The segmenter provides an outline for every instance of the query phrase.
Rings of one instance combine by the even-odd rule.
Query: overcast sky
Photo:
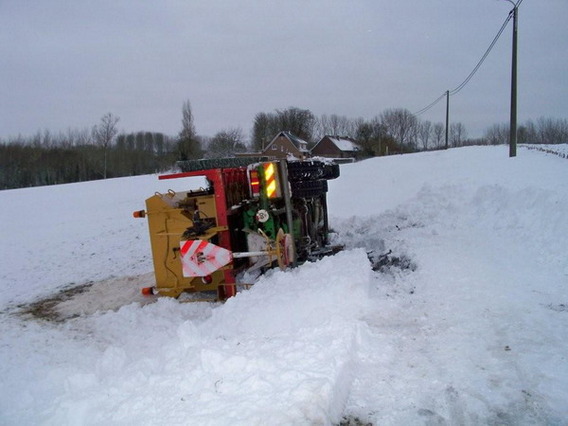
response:
[[[0,136],[31,135],[39,130],[64,131],[69,128],[92,127],[108,111],[120,117],[119,128],[123,131],[159,131],[173,136],[180,130],[182,104],[186,99],[191,102],[198,134],[211,136],[223,129],[239,126],[248,134],[257,113],[293,106],[309,109],[316,115],[335,114],[370,119],[388,108],[406,108],[416,113],[446,91],[456,88],[470,73],[493,40],[513,5],[505,0],[277,0],[188,0],[172,1],[110,0],[0,0]],[[568,119],[568,0],[524,0],[519,9],[518,122],[543,116]],[[450,99],[451,121],[463,123],[470,137],[480,136],[491,124],[509,122],[512,20],[486,61],[466,87]],[[419,117],[435,122],[445,121],[445,101]]]

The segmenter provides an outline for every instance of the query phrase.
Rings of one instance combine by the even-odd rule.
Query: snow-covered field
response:
[[[340,179],[330,182],[329,207],[335,240],[347,248],[335,256],[285,272],[274,271],[261,278],[255,286],[223,304],[178,302],[170,299],[148,300],[139,295],[139,288],[152,284],[152,264],[145,220],[133,220],[130,212],[144,208],[144,200],[156,191],[185,188],[184,180],[158,181],[155,175],[49,187],[0,191],[0,421],[1,425],[162,424],[228,425],[337,424],[411,425],[418,424],[568,425],[568,161],[560,156],[520,148],[515,159],[509,159],[507,146],[468,148],[374,159],[342,166]],[[90,283],[79,291],[61,291]],[[40,320],[30,312],[52,318]]]
[[[521,147],[526,148],[530,150],[535,150],[546,153],[560,156],[562,158],[568,158],[568,144],[544,144],[532,145],[526,144],[528,145],[520,145]]]

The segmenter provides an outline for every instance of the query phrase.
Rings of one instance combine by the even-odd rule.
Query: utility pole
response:
[[[518,6],[522,0],[519,0],[516,5],[512,0],[506,0],[513,4],[514,8],[511,12],[513,16],[513,28],[512,51],[512,60],[511,83],[511,100],[510,123],[509,148],[509,157],[515,157],[517,149],[517,40],[518,18]]]
[[[449,144],[449,91],[450,90],[446,91],[446,101],[447,99],[446,106],[446,117],[445,136],[445,148],[447,151]]]

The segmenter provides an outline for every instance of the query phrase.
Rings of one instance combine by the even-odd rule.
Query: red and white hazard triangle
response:
[[[183,276],[188,277],[202,277],[207,276],[231,262],[233,257],[232,252],[228,250],[203,240],[188,240],[180,242],[180,248]]]

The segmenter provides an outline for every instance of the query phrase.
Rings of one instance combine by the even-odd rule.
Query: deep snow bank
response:
[[[356,377],[346,413],[374,424],[563,424],[567,416],[568,386],[567,337],[568,229],[565,213],[568,209],[568,163],[563,159],[531,154],[509,161],[493,157],[491,150],[468,149],[455,153],[436,153],[423,165],[424,157],[377,159],[346,171],[359,181],[375,175],[375,191],[362,186],[356,192],[367,212],[374,209],[381,214],[334,219],[340,240],[350,247],[364,247],[380,255],[392,250],[390,258],[405,259],[417,268],[413,271],[399,267],[400,263],[387,262],[383,273],[374,277],[374,312],[364,320],[368,327],[363,329],[357,371],[373,371]],[[400,173],[408,173],[406,200],[391,208],[383,208],[392,201],[387,192],[385,204],[376,188]],[[486,170],[482,175],[478,171],[484,162]],[[453,162],[460,163],[450,174]]]
[[[10,341],[14,344],[7,352],[2,348],[2,356],[11,358],[0,367],[4,389],[11,389],[0,400],[0,409],[7,423],[33,424],[39,421],[51,424],[265,424],[327,423],[341,418],[353,376],[353,359],[357,347],[360,319],[369,309],[368,300],[370,265],[364,250],[347,251],[287,273],[277,272],[263,278],[250,290],[214,308],[204,303],[182,304],[166,299],[143,307],[133,304],[119,310],[73,320],[60,327],[47,327],[33,324],[30,331],[13,321]],[[27,360],[25,370],[11,368],[20,356]],[[48,340],[47,346],[36,345],[43,337]],[[65,353],[53,352],[55,348],[64,349]]]

